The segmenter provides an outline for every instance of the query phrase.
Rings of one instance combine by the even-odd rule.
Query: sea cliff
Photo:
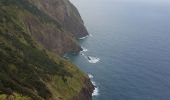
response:
[[[75,39],[88,35],[88,33],[78,12],[76,8],[67,0],[1,0],[0,3],[0,100],[92,100],[92,93],[94,88],[87,75],[81,71],[73,64],[69,61],[64,59],[61,57],[64,53],[71,52],[79,52],[81,48]]]

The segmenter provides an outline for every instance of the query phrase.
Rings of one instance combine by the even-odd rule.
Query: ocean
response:
[[[170,0],[70,0],[78,9],[90,34],[89,36],[83,39],[78,40],[84,50],[78,54],[71,54],[67,55],[71,61],[79,67],[83,71],[88,74],[96,88],[93,94],[93,100],[170,100]]]

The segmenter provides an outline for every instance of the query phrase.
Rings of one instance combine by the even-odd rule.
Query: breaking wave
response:
[[[92,96],[98,96],[99,94],[99,88],[97,87],[95,87],[95,89],[92,94]]]
[[[100,61],[100,58],[95,57],[87,56],[88,62],[91,63],[96,63]]]
[[[89,50],[83,47],[80,48],[84,49],[80,52],[87,52]]]
[[[92,79],[95,77],[91,74],[88,74],[88,76],[91,80]]]
[[[91,74],[88,74],[88,77],[92,80],[91,81],[94,86],[94,90],[92,94],[92,96],[98,96],[99,94],[99,89],[94,81],[92,81],[93,78],[95,77]]]
[[[90,35],[85,36],[78,39],[82,40],[85,39]]]

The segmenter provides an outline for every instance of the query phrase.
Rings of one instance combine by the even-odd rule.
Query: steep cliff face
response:
[[[28,0],[27,4],[30,3],[30,7],[34,8],[38,11],[36,12],[41,12],[41,14],[46,15],[46,18],[51,19],[56,24],[57,22],[57,27],[54,27],[54,25],[43,25],[42,27],[42,23],[37,21],[33,18],[26,18],[26,26],[28,26],[31,31],[32,35],[33,36],[42,44],[47,48],[50,50],[52,50],[55,52],[59,52],[59,54],[62,54],[66,52],[73,51],[80,51],[81,49],[73,39],[74,38],[79,38],[88,35],[88,33],[80,16],[76,8],[67,0]],[[37,33],[36,29],[41,30],[41,33],[45,33],[49,34],[45,36],[43,35],[38,33],[38,35],[35,33]]]
[[[81,49],[81,47],[76,43],[75,38],[70,32],[64,30],[61,26],[57,26],[53,23],[42,22],[38,19],[32,16],[25,16],[23,20],[25,26],[28,31],[29,34],[38,42],[47,49],[60,55],[61,55],[67,52],[79,52]]]
[[[44,12],[50,16],[52,18],[58,22],[62,25],[64,29],[70,32],[75,36],[80,38],[81,37],[88,35],[88,33],[85,27],[80,15],[79,14],[79,13],[75,7],[68,1],[70,0],[29,0],[29,2],[36,6],[38,9]]]
[[[41,44],[47,49],[61,55],[67,52],[76,52],[81,50],[81,47],[76,43],[75,38],[83,37],[84,36],[88,35],[86,28],[85,28],[82,20],[77,10],[69,1],[65,0],[18,0],[14,1],[10,0],[5,1],[7,2],[9,1],[15,3],[12,5],[19,9],[13,9],[17,11],[13,12],[18,14],[14,16],[18,17],[17,21],[22,22],[22,24],[27,31],[35,40]]]
[[[91,100],[91,94],[94,88],[86,74],[82,73],[78,68],[68,61],[63,59],[57,55],[61,55],[67,52],[77,52],[81,50],[75,39],[76,37],[80,37],[88,34],[78,13],[74,6],[68,1],[56,0],[37,0],[33,1],[25,0],[1,0],[0,3],[0,100]],[[55,8],[55,10],[49,10],[53,8],[41,6],[47,3],[49,7],[50,6]],[[82,27],[82,33],[78,34],[78,27]],[[64,10],[63,9],[64,4],[65,6],[74,7],[72,8],[68,8]],[[64,17],[66,12],[64,11],[68,11],[66,15],[70,13],[69,17]],[[71,21],[67,23],[66,19]],[[71,26],[75,26],[72,29]],[[61,7],[57,7],[61,5]]]

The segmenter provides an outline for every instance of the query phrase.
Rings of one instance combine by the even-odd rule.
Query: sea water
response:
[[[69,59],[74,63],[82,70],[87,73],[92,81],[96,88],[93,94],[93,100],[170,100],[170,0],[70,0],[78,9],[81,15],[90,34],[88,37],[84,38],[78,40],[84,50],[78,54],[69,55]]]

